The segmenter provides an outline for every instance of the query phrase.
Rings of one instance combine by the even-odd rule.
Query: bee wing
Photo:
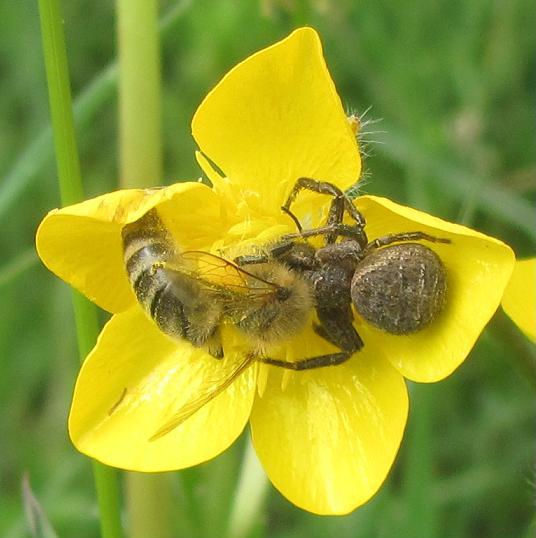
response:
[[[190,266],[197,276],[198,280],[205,282],[209,287],[216,286],[242,293],[264,294],[268,292],[272,292],[278,288],[277,284],[268,281],[261,278],[242,268],[230,261],[213,254],[202,251],[185,251],[179,257]],[[254,286],[251,284],[255,282]]]
[[[149,441],[154,441],[166,435],[179,426],[231,385],[235,379],[241,375],[254,361],[254,356],[250,355],[246,355],[244,359],[235,366],[226,376],[219,379],[212,379],[208,381],[201,391],[198,397],[185,405],[161,426],[149,439]]]

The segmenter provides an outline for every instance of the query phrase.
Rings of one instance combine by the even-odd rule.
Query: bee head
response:
[[[283,302],[287,300],[290,297],[291,293],[290,289],[286,287],[278,287],[275,295],[278,301]]]

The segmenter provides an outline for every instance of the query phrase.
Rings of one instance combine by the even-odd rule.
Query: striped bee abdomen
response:
[[[173,337],[187,338],[189,325],[184,304],[177,295],[175,280],[163,265],[176,259],[177,255],[173,240],[169,233],[163,225],[155,210],[151,210],[139,220],[125,226],[122,232],[124,261],[128,277],[134,292],[140,304],[156,323],[163,332]]]
[[[137,221],[126,225],[122,232],[124,259],[127,275],[139,303],[154,321],[162,332],[172,337],[185,339],[197,346],[208,345],[210,353],[218,357],[222,356],[221,346],[217,332],[218,325],[221,319],[221,306],[214,303],[196,280],[195,274],[177,270],[181,260],[172,237],[161,221],[154,208]],[[166,267],[166,263],[173,264],[175,268]]]

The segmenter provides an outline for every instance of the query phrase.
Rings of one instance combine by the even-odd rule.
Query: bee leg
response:
[[[263,363],[287,369],[298,371],[338,365],[343,363],[351,357],[351,353],[345,352],[340,352],[338,353],[327,354],[292,362],[291,362],[263,357],[256,357],[256,360]]]
[[[219,330],[216,330],[214,334],[208,339],[207,344],[208,351],[211,356],[217,359],[221,359],[224,357],[224,353],[222,345],[221,338]]]
[[[366,257],[372,250],[398,242],[424,240],[431,242],[446,243],[451,243],[450,239],[436,237],[419,231],[414,232],[405,232],[392,234],[375,239],[367,244],[363,252]]]
[[[239,266],[251,265],[263,263],[267,263],[269,261],[269,257],[266,255],[244,255],[236,257],[233,261]]]

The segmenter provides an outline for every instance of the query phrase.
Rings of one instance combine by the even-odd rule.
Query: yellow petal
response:
[[[409,335],[393,335],[376,329],[362,319],[358,319],[358,329],[366,345],[372,347],[381,346],[394,366],[407,378],[422,382],[437,381],[447,376],[463,362],[487,323],[497,309],[513,268],[514,255],[511,249],[500,241],[460,225],[450,223],[411,208],[405,207],[383,198],[366,196],[357,199],[357,205],[366,217],[369,240],[392,233],[422,231],[434,236],[452,240],[449,244],[421,242],[437,253],[445,265],[447,273],[447,304],[440,316],[427,328]]]
[[[263,397],[256,397],[252,412],[251,423],[254,446],[267,473],[276,488],[293,503],[302,508],[318,514],[345,514],[367,501],[382,484],[393,462],[401,440],[407,417],[408,401],[404,380],[381,354],[363,350],[343,365],[290,374],[282,391],[281,384],[284,373],[272,366]]]
[[[153,207],[160,204],[162,218],[172,231],[179,235],[182,242],[195,238],[189,248],[201,248],[201,244],[222,231],[218,228],[219,200],[212,190],[202,184],[190,182],[177,184],[166,188],[125,190],[113,192],[78,204],[51,211],[40,224],[36,239],[38,253],[45,265],[58,276],[76,288],[101,307],[111,312],[122,312],[136,301],[127,279],[122,256],[121,230],[123,225],[136,220]]]
[[[516,262],[512,275],[503,297],[502,306],[507,315],[512,319],[529,339],[536,342],[536,258],[521,260]]]
[[[74,444],[82,452],[111,466],[140,471],[163,471],[188,467],[210,459],[226,449],[238,436],[248,420],[255,390],[255,366],[246,371],[226,390],[171,432],[154,441],[149,440],[182,405],[195,399],[203,388],[212,387],[215,380],[224,377],[238,358],[231,353],[220,361],[184,342],[174,341],[163,335],[137,306],[125,312],[115,315],[102,331],[97,344],[84,363],[77,381],[69,421],[69,431]]]
[[[332,182],[345,189],[357,181],[360,171],[360,159],[356,141],[324,61],[319,37],[312,28],[300,28],[285,39],[253,55],[232,69],[209,94],[198,108],[192,123],[193,135],[202,151],[216,164],[231,181],[234,188],[247,198],[251,209],[267,214],[280,213],[280,208],[297,178],[303,176]]]

